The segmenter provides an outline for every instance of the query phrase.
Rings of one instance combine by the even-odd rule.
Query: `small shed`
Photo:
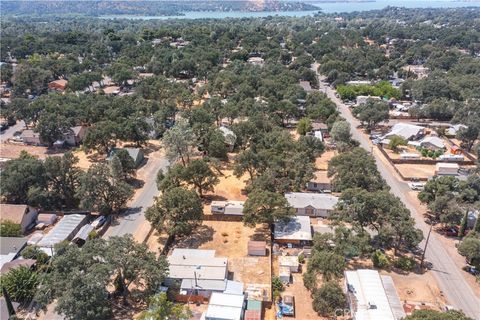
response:
[[[249,310],[256,310],[261,311],[262,309],[262,301],[254,300],[247,300],[247,305],[246,309]]]
[[[287,267],[289,268],[291,272],[299,272],[299,264],[298,257],[296,256],[280,256],[278,260],[279,260],[279,266],[282,267]]]
[[[244,320],[261,320],[261,311],[257,310],[246,310],[244,314]]]
[[[249,241],[248,244],[248,255],[251,256],[266,256],[266,241]]]
[[[289,267],[280,266],[279,269],[279,279],[284,283],[290,283],[291,276],[291,272]]]
[[[39,213],[36,220],[37,226],[41,224],[41,225],[46,227],[51,225],[55,223],[57,219],[57,215],[53,213]]]

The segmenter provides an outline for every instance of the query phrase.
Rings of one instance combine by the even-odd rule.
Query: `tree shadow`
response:
[[[204,195],[203,198],[206,204],[209,204],[214,201],[225,201],[228,199],[224,197],[219,195],[213,194],[207,194],[209,195]]]
[[[116,226],[120,224],[120,218],[127,219],[133,214],[135,214],[141,212],[142,208],[143,207],[133,207],[135,208],[130,208],[123,211],[119,214],[111,216],[113,217],[113,218],[110,226]]]
[[[191,234],[182,238],[178,240],[175,246],[177,248],[185,248],[198,249],[201,245],[205,243],[213,240],[213,235],[215,232],[213,228],[209,226],[203,225],[199,225]]]
[[[133,188],[138,189],[142,188],[144,186],[145,182],[142,180],[138,179],[134,177],[129,177],[127,180],[128,184],[130,184]]]

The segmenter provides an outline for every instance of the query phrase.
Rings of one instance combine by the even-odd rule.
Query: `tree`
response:
[[[321,273],[324,281],[328,281],[342,277],[346,265],[344,257],[336,253],[324,250],[313,252],[312,256],[309,261],[307,268],[308,271],[316,274]]]
[[[392,151],[397,152],[398,152],[399,148],[397,147],[407,145],[407,142],[403,137],[395,135],[389,138],[389,141],[390,139],[388,146]]]
[[[476,140],[479,138],[480,134],[480,129],[477,127],[480,125],[480,117],[478,117],[479,119],[477,119],[476,123],[473,121],[468,121],[470,125],[466,128],[461,128],[457,133],[457,138],[462,141],[468,152],[470,152]]]
[[[412,315],[409,315],[403,319],[408,320],[473,320],[472,318],[465,316],[463,312],[454,310],[450,310],[446,312],[442,312],[434,310],[415,310]]]
[[[333,178],[332,180],[334,191],[342,191],[348,188],[353,188],[357,187],[372,191],[386,188],[386,184],[378,172],[374,158],[364,150],[360,148],[355,148],[348,152],[342,153],[332,158],[328,165],[328,176]]]
[[[227,148],[226,139],[220,131],[221,130],[210,130],[206,136],[206,143],[203,143],[208,156],[224,160],[227,159],[227,154],[228,150]],[[233,141],[232,145],[236,142]],[[229,137],[231,136],[226,136]],[[230,139],[233,140],[235,139]]]
[[[110,169],[107,164],[93,164],[88,170],[80,176],[80,184],[77,193],[82,208],[99,212],[102,214],[111,214],[124,207],[127,202],[133,195],[133,188],[123,181],[117,179],[112,176]]]
[[[330,133],[332,139],[336,144],[339,151],[342,152],[352,148],[356,144],[352,138],[351,133],[351,129],[350,125],[347,121],[343,120],[338,120],[333,123]]]
[[[0,223],[0,237],[21,237],[22,235],[22,230],[21,225],[8,220],[6,221],[2,221],[2,223]]]
[[[45,113],[40,116],[36,125],[35,130],[39,133],[41,141],[51,146],[55,141],[60,140],[64,137],[64,133],[71,127],[71,123],[67,118],[62,115],[55,114],[51,113]]]
[[[189,162],[182,172],[182,177],[188,184],[193,185],[196,189],[200,197],[202,197],[204,192],[210,191],[213,192],[215,185],[219,183],[219,180],[217,176],[210,167],[208,163],[204,160],[200,159],[196,159]]]
[[[13,301],[20,302],[26,302],[32,299],[35,293],[36,288],[39,282],[38,276],[36,272],[32,271],[29,267],[21,266],[16,268],[9,270],[7,274],[0,276],[0,287],[5,289]]]
[[[182,320],[189,319],[192,315],[191,311],[186,307],[180,304],[176,304],[172,302],[168,301],[167,294],[165,293],[160,293],[153,296],[149,299],[149,308],[140,315],[140,320]]]
[[[112,121],[101,121],[96,123],[88,130],[84,140],[83,145],[87,151],[91,150],[95,150],[101,153],[108,153],[110,150],[116,139],[116,134],[118,130],[117,124]]]
[[[184,167],[189,160],[192,153],[192,149],[195,145],[196,141],[195,135],[194,135],[192,130],[189,126],[187,120],[179,120],[173,127],[165,132],[163,139],[163,143],[166,149],[166,156],[172,163],[180,159]]]
[[[244,215],[243,220],[245,225],[250,226],[254,226],[258,223],[266,223],[272,226],[275,221],[287,219],[293,215],[294,213],[293,209],[289,206],[287,201],[283,195],[277,193],[255,189],[250,194],[244,205],[243,213]]]
[[[118,163],[114,166],[118,169],[115,170],[121,169],[120,179],[125,179],[131,176],[135,173],[135,168],[136,168],[134,160],[129,154],[127,150],[123,149],[119,149],[117,150],[116,150],[114,155],[111,161],[112,161],[116,158],[118,159]],[[111,166],[113,165],[112,163]]]
[[[200,198],[194,191],[190,191],[180,187],[175,187],[165,191],[160,197],[156,198],[154,204],[149,208],[147,210],[145,215],[147,220],[150,221],[153,227],[160,232],[165,232],[170,236],[174,237],[189,234],[201,219],[203,212],[203,207]]]
[[[313,294],[313,308],[319,315],[327,317],[330,316],[335,316],[335,310],[342,309],[346,306],[346,299],[345,295],[339,285],[335,282],[325,282],[320,288],[315,290]]]
[[[21,204],[34,204],[29,198],[29,190],[35,188],[38,190],[42,190],[46,189],[45,169],[41,160],[36,158],[24,151],[22,151],[19,157],[16,159],[8,161],[0,174],[0,192],[6,203]]]
[[[476,232],[471,232],[464,238],[458,247],[458,250],[461,255],[465,256],[470,263],[475,265],[480,266],[480,236],[475,233]]]
[[[36,260],[37,266],[46,264],[49,258],[49,256],[43,251],[38,247],[34,245],[28,245],[26,248],[21,251],[21,256],[25,259],[32,259]]]
[[[112,299],[119,294],[123,296],[125,302],[131,295],[143,300],[157,290],[167,273],[168,265],[164,256],[156,258],[154,253],[150,252],[145,244],[139,244],[130,236],[112,237],[107,240],[99,238],[87,241],[81,248],[64,244],[60,244],[55,247],[55,257],[50,264],[50,272],[43,275],[45,276],[35,299],[44,306],[56,299],[56,311],[62,314],[68,319],[84,319],[88,320],[101,319],[110,319],[112,315]],[[131,293],[127,288],[136,291]],[[113,289],[113,293],[108,292]]]
[[[305,135],[312,130],[312,126],[311,122],[309,118],[304,118],[300,119],[297,125],[297,133],[303,136]]]
[[[353,113],[366,127],[367,131],[371,131],[375,126],[381,122],[389,119],[389,105],[383,102],[368,100],[367,103],[359,105],[353,109]]]

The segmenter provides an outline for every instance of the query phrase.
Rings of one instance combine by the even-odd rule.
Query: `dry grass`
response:
[[[395,164],[396,168],[401,172],[404,177],[426,178],[428,178],[434,175],[435,171],[435,165],[413,164]]]

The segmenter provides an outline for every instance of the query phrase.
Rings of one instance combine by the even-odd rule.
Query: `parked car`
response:
[[[425,185],[424,183],[416,182],[409,182],[408,185],[410,188],[411,189],[415,191],[419,191],[423,190]]]
[[[454,226],[455,227],[446,227],[439,229],[438,230],[439,233],[450,237],[457,237],[459,232],[459,231],[458,227]]]
[[[91,225],[96,229],[98,229],[102,227],[105,223],[107,220],[107,216],[101,215],[103,216],[100,216],[93,221]]]
[[[475,276],[480,275],[480,270],[474,266],[468,265],[464,267],[463,270]]]

